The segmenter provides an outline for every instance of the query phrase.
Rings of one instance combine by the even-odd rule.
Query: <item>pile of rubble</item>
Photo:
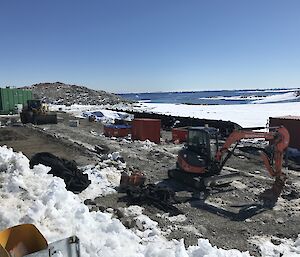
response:
[[[72,85],[66,84],[59,82],[53,83],[41,83],[30,86],[23,88],[31,89],[35,98],[40,99],[47,103],[59,104],[70,105],[74,104],[89,105],[115,104],[124,103],[128,102],[128,101],[116,95],[103,91],[93,90],[83,86]]]

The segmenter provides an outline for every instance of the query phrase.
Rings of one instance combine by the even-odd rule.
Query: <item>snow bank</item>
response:
[[[224,250],[211,246],[208,240],[200,239],[197,246],[193,246],[186,249],[184,246],[183,240],[179,241],[174,240],[168,241],[162,236],[159,230],[156,226],[155,222],[150,222],[148,217],[140,215],[138,218],[140,224],[146,226],[146,230],[134,232],[125,228],[119,220],[112,218],[111,214],[99,212],[89,212],[87,206],[84,205],[78,196],[66,190],[63,180],[48,174],[49,168],[42,165],[35,166],[32,170],[29,167],[29,160],[21,153],[16,153],[4,146],[0,148],[0,179],[1,183],[0,196],[1,205],[0,212],[0,230],[22,223],[34,223],[46,238],[50,242],[76,234],[81,239],[81,247],[82,257],[106,256],[155,257],[159,256],[166,257],[210,257],[214,256],[219,257],[225,256],[240,257],[246,257],[250,256],[248,252],[242,253],[237,250]]]
[[[91,180],[91,184],[83,191],[79,194],[78,195],[82,200],[89,199],[93,199],[98,196],[102,196],[113,193],[116,193],[116,190],[114,188],[118,186],[120,182],[121,175],[121,171],[119,170],[115,167],[102,167],[98,165],[97,166],[89,165],[83,168],[83,172],[88,175],[89,179]]]
[[[78,195],[83,202],[86,199],[93,199],[99,196],[102,196],[116,192],[115,188],[119,185],[121,177],[121,173],[123,172],[126,167],[126,163],[124,163],[120,160],[121,156],[120,156],[119,152],[114,152],[110,154],[109,153],[106,159],[96,165],[88,165],[80,169],[84,172],[83,173],[87,174],[90,180],[91,180],[91,184],[83,191]]]

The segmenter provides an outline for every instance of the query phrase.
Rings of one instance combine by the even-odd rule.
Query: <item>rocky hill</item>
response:
[[[71,85],[58,82],[52,83],[41,83],[30,86],[23,88],[31,89],[33,93],[34,98],[38,99],[42,99],[45,103],[61,104],[70,105],[75,104],[90,105],[115,104],[129,102],[129,101],[118,96],[104,91],[93,90],[83,86]]]

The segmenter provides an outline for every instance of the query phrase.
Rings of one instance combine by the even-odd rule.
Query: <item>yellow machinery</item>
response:
[[[49,110],[48,106],[44,104],[39,100],[28,100],[27,102],[27,106],[24,108],[20,114],[21,119],[22,123],[31,123],[39,125],[40,124],[57,124],[57,114],[53,112],[49,112]]]
[[[46,257],[55,256],[56,253],[58,256],[71,257],[80,257],[79,239],[75,236],[74,236],[57,241],[48,245],[47,241],[44,237],[34,225],[30,224],[22,224],[4,230],[0,232],[0,257]]]

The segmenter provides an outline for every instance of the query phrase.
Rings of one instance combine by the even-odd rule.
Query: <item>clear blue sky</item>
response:
[[[259,88],[300,87],[300,0],[294,0],[129,0],[43,0],[0,0],[0,85],[22,86],[40,82],[62,82],[83,85],[96,89],[101,89],[111,92],[137,92]]]

